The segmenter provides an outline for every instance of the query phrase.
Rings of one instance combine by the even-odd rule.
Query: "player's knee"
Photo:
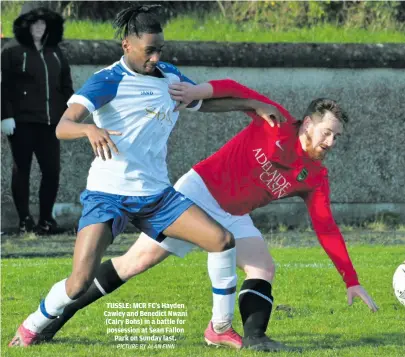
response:
[[[226,231],[225,236],[225,245],[224,250],[227,250],[235,247],[235,239],[232,233],[228,231]]]
[[[221,233],[220,237],[218,241],[218,251],[225,251],[235,247],[235,240],[233,234],[227,230],[223,229]]]

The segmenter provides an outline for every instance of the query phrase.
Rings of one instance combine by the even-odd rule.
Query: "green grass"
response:
[[[268,29],[258,26],[253,23],[247,23],[242,25],[236,24],[221,18],[215,17],[200,21],[196,21],[196,17],[187,16],[173,20],[165,27],[165,33],[166,39],[173,40],[227,41],[232,42],[259,42],[263,43],[272,42],[308,42],[331,43],[379,43],[396,42],[401,43],[405,42],[405,33],[398,31],[391,31],[371,30],[352,28],[341,28],[331,25],[320,25],[309,28],[293,28],[288,31],[279,31]]]
[[[379,28],[375,29],[371,26],[367,29],[348,27],[339,27],[327,24],[314,26],[310,28],[292,28],[287,31],[268,29],[253,22],[237,24],[216,14],[202,17],[197,14],[193,15],[180,16],[169,21],[165,28],[165,38],[169,40],[200,41],[255,42],[261,43],[276,42],[304,42],[327,43],[405,43],[405,33],[401,31],[384,30]],[[68,19],[65,23],[65,39],[110,40],[114,38],[114,32],[110,23],[79,21]],[[4,7],[1,16],[3,32],[6,37],[12,37],[12,24],[20,11],[21,1],[12,6]]]
[[[210,286],[206,268],[206,253],[195,252],[183,259],[169,258],[160,265],[132,280],[117,291],[81,312],[58,334],[53,343],[25,349],[7,349],[7,345],[19,323],[34,309],[53,283],[67,276],[71,268],[71,258],[2,259],[2,356],[39,356],[43,357],[66,356],[129,356],[133,357],[152,356],[264,356],[259,353],[205,347],[202,335],[210,316],[211,304]],[[289,344],[304,347],[304,353],[281,353],[276,356],[298,356],[309,357],[338,356],[367,357],[372,356],[397,357],[404,356],[405,310],[395,299],[392,289],[392,275],[396,267],[404,258],[403,251],[396,246],[352,246],[350,252],[362,282],[381,309],[373,315],[364,304],[358,301],[351,307],[347,306],[344,286],[335,269],[320,247],[274,248],[272,253],[278,266],[273,295],[276,303],[269,329],[273,338]],[[174,334],[177,339],[175,349],[118,350],[111,334],[107,334],[104,313],[107,302],[133,303],[137,302],[178,303],[185,304],[189,316],[185,318],[185,334]],[[242,333],[240,317],[237,312],[234,324],[236,330]],[[243,275],[239,274],[239,287]],[[45,245],[47,238],[41,238]]]

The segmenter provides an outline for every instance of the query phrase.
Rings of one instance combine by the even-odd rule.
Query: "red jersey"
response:
[[[279,104],[256,92],[232,80],[210,81],[214,90],[213,97],[231,97],[255,99],[275,106],[287,120],[280,128],[271,126],[263,119],[254,112],[246,112],[254,120],[211,156],[195,165],[193,169],[200,175],[210,192],[224,210],[234,215],[241,215],[252,212],[255,208],[264,206],[275,200],[299,195],[305,201],[314,229],[321,244],[343,278],[348,287],[360,284],[348,254],[343,237],[333,218],[330,206],[330,195],[327,169],[322,165],[320,161],[312,160],[302,148],[298,137],[299,123],[292,117],[288,111]]]

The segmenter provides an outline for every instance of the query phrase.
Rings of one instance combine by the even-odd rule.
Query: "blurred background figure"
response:
[[[39,234],[55,233],[58,225],[52,216],[52,211],[56,198],[59,184],[60,162],[60,144],[55,135],[55,129],[66,107],[66,103],[73,92],[70,68],[58,45],[62,41],[64,20],[59,14],[43,7],[26,12],[23,7],[22,14],[13,22],[13,32],[16,39],[5,46],[1,53],[2,89],[1,106],[1,131],[8,136],[13,158],[12,183],[12,195],[20,220],[19,229],[20,233],[35,231]],[[29,209],[29,182],[32,159],[34,152],[37,159],[42,175],[39,193],[40,209],[38,224],[36,226]]]

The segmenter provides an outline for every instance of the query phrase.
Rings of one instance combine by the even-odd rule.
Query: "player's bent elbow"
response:
[[[65,139],[66,134],[65,136],[64,123],[65,119],[62,117],[57,126],[56,125],[55,134],[57,138],[57,139],[61,140]]]
[[[60,131],[57,125],[55,132],[56,138],[60,140],[62,139]]]

